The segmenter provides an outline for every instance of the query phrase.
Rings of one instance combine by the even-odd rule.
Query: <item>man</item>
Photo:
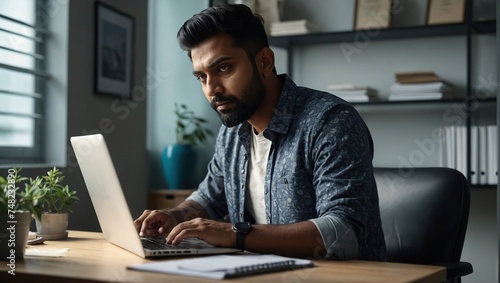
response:
[[[208,8],[190,19],[179,30],[177,37],[182,48],[187,51],[192,63],[194,77],[200,81],[204,94],[223,122],[217,138],[215,153],[208,166],[207,176],[191,196],[176,208],[168,210],[146,210],[134,223],[142,236],[152,236],[168,233],[167,242],[177,244],[184,238],[197,237],[215,246],[234,247],[260,253],[272,253],[286,256],[342,259],[385,260],[386,254],[378,204],[378,197],[372,169],[373,145],[369,131],[359,115],[351,105],[331,94],[296,86],[287,75],[277,75],[274,66],[274,55],[268,44],[261,18],[244,5],[228,5]]]

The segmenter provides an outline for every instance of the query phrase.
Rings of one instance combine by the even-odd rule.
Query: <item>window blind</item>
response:
[[[46,84],[50,77],[45,68],[46,63],[45,50],[45,40],[49,34],[45,29],[39,26],[37,15],[43,11],[44,1],[30,0],[19,1],[15,0],[1,0],[0,5],[0,164],[27,162],[41,162],[43,158],[43,121],[44,117],[43,108],[46,89]]]

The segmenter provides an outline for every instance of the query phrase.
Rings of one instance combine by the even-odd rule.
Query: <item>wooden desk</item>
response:
[[[269,273],[224,280],[212,280],[172,275],[127,270],[125,266],[153,261],[141,258],[107,242],[103,238],[101,233],[70,231],[68,240],[59,241],[46,241],[44,245],[34,246],[34,248],[45,249],[70,248],[66,257],[58,258],[28,257],[16,263],[16,275],[10,275],[5,261],[0,261],[0,282],[35,282],[39,283],[70,282],[162,282],[219,282],[227,281],[250,282],[381,282],[387,283],[396,282],[441,282],[445,280],[446,270],[442,267],[361,261],[315,261],[315,267],[292,271]]]

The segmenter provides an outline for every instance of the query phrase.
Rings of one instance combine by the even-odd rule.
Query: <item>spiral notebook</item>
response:
[[[181,275],[190,276],[213,279],[220,279],[248,275],[269,272],[302,268],[315,266],[311,260],[292,258],[274,255],[252,254],[244,254],[242,255],[221,255],[209,256],[192,259],[188,259],[159,261],[138,265],[128,266],[127,268],[135,270]]]

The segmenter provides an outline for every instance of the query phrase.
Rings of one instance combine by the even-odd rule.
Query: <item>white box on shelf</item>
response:
[[[488,125],[487,127],[488,151],[488,164],[487,169],[488,167],[487,178],[488,178],[487,185],[496,185],[498,182],[498,148],[497,129],[497,125]]]
[[[484,185],[488,183],[487,167],[488,165],[488,155],[487,130],[486,126],[479,126],[479,183],[480,185]]]

